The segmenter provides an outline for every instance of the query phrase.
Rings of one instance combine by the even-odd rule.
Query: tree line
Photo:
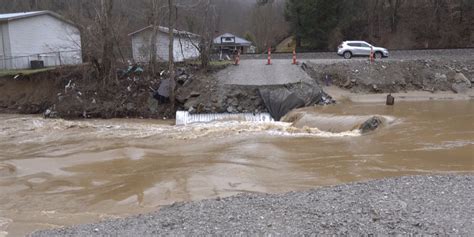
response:
[[[344,40],[365,40],[391,48],[398,49],[468,47],[474,47],[474,1],[469,0],[337,0],[286,0],[285,16],[290,26],[290,30],[295,39],[297,47],[310,49],[333,50]]]

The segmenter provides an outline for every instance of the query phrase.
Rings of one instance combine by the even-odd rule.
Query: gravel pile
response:
[[[273,195],[267,194],[244,194],[228,198],[176,204],[162,208],[158,212],[92,224],[35,232],[30,236],[139,236],[162,235],[168,236],[237,235],[271,235],[296,236],[317,234],[354,235],[388,234],[445,235],[471,235],[474,231],[474,202],[472,198],[474,191],[473,184],[474,176],[464,175],[447,175],[445,176],[418,176],[397,178],[320,188],[307,191]]]

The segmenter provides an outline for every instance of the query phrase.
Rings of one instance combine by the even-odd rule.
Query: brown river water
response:
[[[84,120],[80,121],[46,120],[38,116],[18,115],[0,115],[0,236],[24,235],[35,230],[96,221],[156,210],[161,206],[180,201],[188,201],[227,196],[248,192],[278,193],[344,183],[405,175],[440,173],[470,173],[474,171],[474,101],[432,101],[428,102],[402,102],[390,107],[380,104],[354,104],[348,103],[330,106],[303,109],[295,123],[222,122],[181,126],[172,126],[173,121],[139,120]],[[363,134],[354,129],[372,115],[379,115],[385,125],[374,132]]]

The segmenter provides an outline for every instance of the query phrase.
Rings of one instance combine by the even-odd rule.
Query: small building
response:
[[[50,11],[35,11],[18,13],[0,14],[0,69],[22,69],[31,68],[32,60],[37,67],[46,66],[53,66],[77,64],[82,64],[81,42],[81,38],[79,30],[74,24],[55,13]]]
[[[215,38],[213,42],[214,48],[218,50],[222,58],[222,55],[232,55],[239,50],[240,50],[241,53],[253,53],[255,52],[255,48],[253,47],[251,42],[239,37],[229,33],[225,33],[225,34],[219,36]]]
[[[198,49],[200,36],[189,32],[174,30],[174,41],[173,56],[175,62],[181,62],[186,60],[198,58],[200,54]],[[150,61],[151,57],[151,51],[153,30],[153,26],[149,26],[129,34],[132,38],[132,48],[133,58],[135,62],[146,63]],[[169,60],[169,28],[165,27],[159,26],[155,45],[156,45],[157,61],[166,62]]]

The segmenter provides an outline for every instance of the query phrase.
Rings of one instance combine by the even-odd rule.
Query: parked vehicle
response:
[[[339,45],[337,54],[340,56],[344,57],[345,59],[349,59],[353,57],[362,56],[366,57],[370,56],[371,51],[375,52],[374,53],[374,58],[379,59],[390,56],[389,55],[389,53],[387,49],[379,47],[376,47],[364,41],[345,41],[340,45]]]

